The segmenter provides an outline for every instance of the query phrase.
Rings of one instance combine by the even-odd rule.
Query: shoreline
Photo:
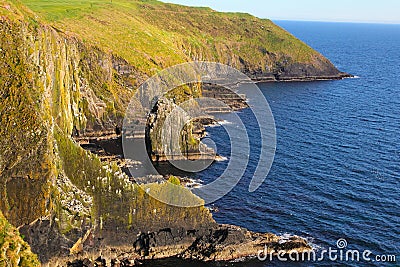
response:
[[[260,254],[267,250],[275,259],[278,255],[287,257],[292,253],[307,253],[314,250],[311,244],[304,238],[294,235],[289,237],[285,236],[280,236],[270,233],[257,233],[242,227],[232,225],[218,224],[213,227],[205,229],[172,229],[168,228],[153,232],[139,232],[132,246],[110,245],[103,245],[95,246],[88,250],[83,250],[79,253],[50,260],[43,265],[46,266],[52,266],[57,263],[62,262],[69,266],[77,267],[92,266],[93,263],[102,264],[96,266],[129,266],[136,266],[144,264],[154,264],[154,261],[171,259],[180,261],[197,262],[204,264],[229,264],[241,262],[246,262],[256,259]],[[83,248],[88,241],[82,240]]]
[[[251,78],[251,80],[257,83],[271,83],[278,82],[276,83],[283,82],[305,82],[324,81],[328,81],[341,80],[355,77],[354,75],[347,73],[343,72],[338,75],[329,76],[331,75],[323,76],[318,76],[288,77],[278,77],[280,78],[272,77],[261,77]]]

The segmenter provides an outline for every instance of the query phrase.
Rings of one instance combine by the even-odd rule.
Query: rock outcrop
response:
[[[205,137],[205,129],[201,121],[193,121],[184,111],[180,112],[176,110],[178,106],[173,101],[166,98],[162,98],[157,102],[149,116],[149,117],[146,129],[146,137],[148,144],[148,151],[151,151],[150,155],[153,161],[156,162],[171,160],[183,160],[214,159],[215,154],[213,150],[201,143],[201,138]],[[204,120],[212,121],[212,117],[206,114],[204,115]]]
[[[72,255],[51,261],[50,264],[57,264],[57,262],[69,262],[68,266],[75,266],[79,267],[90,266],[95,263],[99,266],[134,266],[159,259],[172,258],[177,258],[187,260],[208,262],[212,261],[225,262],[233,262],[249,260],[266,255],[268,259],[272,256],[288,254],[295,252],[300,254],[312,251],[312,248],[305,239],[295,236],[289,238],[277,236],[273,234],[265,234],[255,233],[240,227],[228,225],[216,225],[212,228],[205,228],[188,230],[184,228],[164,228],[154,232],[139,232],[133,244],[124,248],[118,247],[99,245],[94,248],[80,243],[83,254]]]
[[[179,257],[186,259],[206,261],[234,261],[240,259],[254,259],[259,255],[262,250],[263,253],[267,252],[273,255],[282,252],[287,254],[296,251],[300,253],[310,251],[312,250],[311,246],[302,238],[294,236],[289,239],[285,239],[276,235],[268,233],[266,234],[255,233],[240,227],[228,225],[220,225],[218,228],[210,229],[207,234],[196,238],[195,240]]]

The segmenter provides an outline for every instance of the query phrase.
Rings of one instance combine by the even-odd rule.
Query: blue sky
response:
[[[161,0],[165,2],[175,3],[193,6],[208,6],[219,11],[237,11],[249,13],[261,18],[269,18],[275,20],[299,20],[322,21],[366,22],[375,23],[400,23],[400,0],[337,0],[333,1],[325,0],[236,0]]]

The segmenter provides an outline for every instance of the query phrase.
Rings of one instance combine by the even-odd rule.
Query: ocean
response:
[[[327,257],[322,261],[284,262],[277,260],[270,262],[253,261],[233,264],[211,264],[188,262],[172,259],[154,262],[154,266],[367,266],[400,266],[400,51],[400,25],[276,21],[276,23],[320,52],[334,63],[340,70],[356,76],[352,79],[332,81],[276,83],[262,83],[258,84],[269,103],[274,116],[277,134],[277,148],[274,163],[263,185],[253,193],[248,192],[249,184],[258,161],[260,135],[250,108],[237,113],[245,123],[251,142],[250,161],[241,182],[227,195],[213,204],[219,209],[213,214],[216,222],[238,225],[257,232],[271,232],[282,235],[298,235],[308,239],[319,253],[330,248],[338,250],[337,241],[345,239],[347,246],[341,250],[356,250],[360,252],[361,262],[341,260],[332,260]],[[223,127],[207,128],[208,136],[217,144],[218,154],[230,158],[229,137]],[[206,183],[218,178],[227,166],[228,160],[214,164],[204,171],[194,175]],[[392,255],[397,255],[397,263],[384,263],[377,260],[387,259]],[[363,251],[370,251],[369,262],[362,260]],[[231,114],[224,114],[224,119],[229,122]]]

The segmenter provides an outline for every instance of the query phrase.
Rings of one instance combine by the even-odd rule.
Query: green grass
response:
[[[287,32],[274,24],[269,20],[262,20],[247,14],[237,13],[220,13],[207,8],[195,8],[163,3],[158,1],[118,0],[67,1],[57,0],[22,0],[21,2],[39,15],[39,19],[51,24],[57,28],[76,36],[103,49],[108,50],[124,58],[142,72],[148,75],[154,74],[160,69],[195,59],[228,63],[238,68],[242,67],[240,61],[244,61],[252,69],[264,68],[273,66],[272,62],[285,57],[297,62],[310,62],[319,54]]]
[[[67,18],[81,17],[82,16],[89,11],[89,12],[93,11],[97,9],[106,7],[107,1],[102,0],[88,1],[80,1],[74,0],[68,1],[52,0],[50,1],[36,0],[25,2],[32,10],[40,14],[44,14],[44,18],[49,21],[55,21]]]

